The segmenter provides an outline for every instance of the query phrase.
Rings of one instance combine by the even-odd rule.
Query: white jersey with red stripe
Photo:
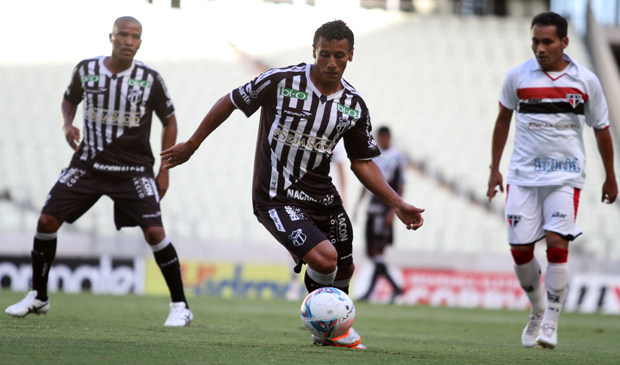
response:
[[[583,130],[585,125],[598,129],[604,129],[609,127],[607,104],[598,77],[564,53],[564,58],[570,63],[562,72],[546,73],[534,59],[525,62],[506,73],[499,101],[502,107],[516,111],[516,127],[514,149],[509,168],[508,183],[513,185],[532,186],[566,185],[581,189],[584,184],[586,160],[583,138]]]

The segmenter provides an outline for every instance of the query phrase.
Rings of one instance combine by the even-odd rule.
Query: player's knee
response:
[[[149,245],[155,245],[159,243],[163,240],[164,240],[166,236],[163,227],[146,227],[148,228],[143,228],[143,231],[145,239]]]
[[[49,215],[41,214],[37,223],[37,231],[43,233],[55,233],[61,227],[62,221],[55,217]]]

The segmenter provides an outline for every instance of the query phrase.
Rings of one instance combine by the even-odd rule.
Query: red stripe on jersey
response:
[[[588,101],[588,95],[580,90],[576,88],[564,87],[542,87],[540,88],[527,88],[517,89],[517,94],[520,100],[527,100],[535,98],[538,99],[566,99],[568,94],[581,94],[584,102]]]
[[[576,188],[574,190],[574,198],[573,196],[574,208],[575,213],[574,215],[576,221],[578,209],[579,203],[580,193],[580,189]]]

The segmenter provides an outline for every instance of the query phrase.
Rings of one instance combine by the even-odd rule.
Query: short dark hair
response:
[[[391,136],[390,129],[386,126],[381,126],[377,131],[377,135],[386,134],[389,136]]]
[[[354,34],[344,21],[340,20],[335,20],[330,22],[325,23],[320,27],[316,31],[314,35],[313,44],[313,49],[317,46],[321,37],[326,38],[330,43],[333,41],[339,41],[345,39],[349,42],[350,49],[352,49],[354,44]]]
[[[555,26],[557,34],[560,40],[567,37],[568,24],[565,18],[558,14],[553,12],[547,12],[536,15],[533,19],[531,25],[531,30],[535,25],[544,26]]]

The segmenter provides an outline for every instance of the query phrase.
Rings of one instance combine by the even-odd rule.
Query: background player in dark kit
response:
[[[101,56],[81,61],[74,70],[72,78],[61,105],[64,130],[68,144],[75,150],[70,166],[63,172],[48,196],[39,219],[32,252],[33,290],[21,301],[5,310],[10,316],[23,317],[30,313],[46,313],[50,308],[47,287],[49,270],[56,253],[58,228],[65,222],[73,223],[97,202],[102,195],[108,195],[115,203],[114,216],[117,229],[129,226],[140,226],[160,268],[171,293],[172,300],[166,326],[188,326],[193,317],[185,298],[177,254],[163,228],[159,200],[165,194],[169,184],[169,171],[161,167],[155,180],[153,173],[154,159],[149,141],[153,110],[163,123],[162,149],[170,148],[176,141],[177,125],[172,102],[161,77],[157,72],[134,58],[141,44],[142,24],[132,17],[121,17],[115,21],[110,38],[112,53],[110,57]],[[78,104],[84,100],[84,138],[80,144],[80,130],[73,126]]]
[[[367,209],[367,217],[365,234],[367,254],[375,266],[374,272],[367,291],[359,300],[368,300],[380,276],[384,276],[393,287],[392,300],[397,296],[402,294],[402,290],[396,283],[389,273],[384,260],[384,251],[387,246],[393,244],[393,223],[394,213],[387,204],[372,194]],[[398,150],[391,145],[391,134],[389,128],[384,126],[378,129],[377,140],[383,155],[376,158],[375,162],[382,172],[385,179],[393,190],[402,196],[404,185],[405,160]],[[363,188],[360,200],[369,192]]]
[[[207,136],[226,120],[235,109],[241,109],[248,117],[261,108],[261,117],[255,159],[253,186],[253,200],[254,212],[258,219],[279,242],[288,249],[298,264],[307,263],[305,282],[308,291],[327,286],[334,286],[348,292],[349,283],[354,271],[352,252],[352,225],[342,205],[342,201],[328,174],[332,151],[337,142],[342,138],[354,172],[363,185],[388,204],[409,229],[418,229],[423,223],[422,210],[407,204],[388,185],[372,159],[381,154],[372,136],[368,109],[358,92],[341,77],[348,63],[353,59],[354,35],[342,20],[325,23],[316,31],[313,44],[314,64],[304,64],[269,70],[255,79],[219,99],[205,117],[193,136],[187,141],[162,152],[168,168],[173,168],[187,161]],[[352,329],[345,337],[322,343],[328,345],[363,348],[358,334]]]

